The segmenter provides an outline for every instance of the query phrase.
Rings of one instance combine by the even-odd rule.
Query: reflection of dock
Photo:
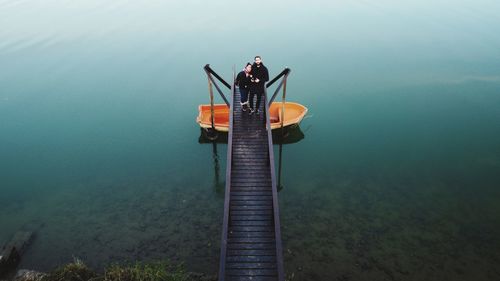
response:
[[[284,128],[284,133],[280,130],[272,130],[272,136],[273,144],[277,145],[286,144],[291,144],[296,143],[302,140],[305,136],[300,127],[301,126],[289,126]],[[222,132],[218,132],[218,137],[214,140],[209,139],[206,135],[206,131],[204,129],[200,129],[200,136],[198,141],[200,144],[207,143],[211,143],[228,144],[228,133]]]
[[[284,281],[283,259],[279,213],[277,183],[274,165],[273,138],[269,115],[269,106],[279,90],[284,85],[283,100],[286,92],[286,79],[290,69],[285,70],[267,84],[267,88],[280,78],[284,77],[274,95],[268,100],[266,92],[262,99],[260,114],[249,115],[248,112],[242,112],[239,105],[240,93],[236,90],[233,82],[232,86],[227,83],[207,65],[205,69],[209,79],[209,88],[211,100],[211,119],[212,129],[203,131],[199,143],[210,142],[214,145],[216,154],[216,143],[228,143],[225,194],[219,276],[219,280],[273,280]],[[212,84],[217,89],[230,109],[228,134],[223,134],[215,132],[214,121]],[[230,104],[215,82],[213,76],[231,90]],[[299,129],[291,130],[296,134],[295,142],[305,137]],[[280,131],[282,139],[294,140],[290,137],[290,132]]]
[[[283,152],[283,145],[297,143],[301,141],[305,136],[300,127],[298,126],[290,126],[286,127],[282,130],[273,130],[272,133],[273,144],[278,146],[278,173],[277,178],[278,184],[278,193],[284,188],[281,181],[281,174],[283,166],[282,164]],[[220,168],[218,150],[217,148],[218,144],[228,144],[228,134],[225,132],[219,132],[216,138],[211,140],[210,137],[204,129],[200,129],[201,133],[198,140],[200,144],[212,144],[212,155],[214,162],[214,187],[217,194],[223,194],[224,190],[224,183],[220,181]]]

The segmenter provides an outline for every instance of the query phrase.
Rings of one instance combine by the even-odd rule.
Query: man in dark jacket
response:
[[[251,75],[252,75],[251,79],[250,88],[249,104],[251,109],[250,114],[256,113],[259,114],[260,110],[259,111],[261,100],[261,98],[264,93],[264,88],[266,83],[269,79],[268,69],[263,65],[262,60],[260,56],[256,56],[255,61],[252,67]],[[254,96],[257,96],[255,107],[253,105]]]
[[[236,80],[236,84],[239,88],[240,94],[240,103],[242,110],[242,111],[246,111],[246,109],[248,106],[248,93],[251,82],[251,74],[252,65],[251,63],[247,63],[243,71],[240,72],[237,76]]]

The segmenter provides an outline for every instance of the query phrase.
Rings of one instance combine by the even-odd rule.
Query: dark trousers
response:
[[[256,109],[259,109],[260,107],[261,99],[262,95],[261,91],[260,93],[253,92],[255,91],[250,91],[249,100],[249,105],[251,109],[254,109],[253,103],[254,97],[254,96],[258,96],[257,97],[255,108]]]
[[[248,100],[248,89],[244,89],[240,88],[240,96],[241,94],[240,99],[241,97],[240,102],[242,103],[246,103]]]

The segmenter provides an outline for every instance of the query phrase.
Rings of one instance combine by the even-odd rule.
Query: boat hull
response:
[[[308,109],[304,106],[298,103],[290,102],[286,102],[284,105],[284,110],[283,127],[299,124],[307,113]],[[214,104],[214,124],[215,130],[222,132],[228,132],[229,126],[229,107],[225,104]],[[273,130],[281,128],[281,120],[283,107],[283,103],[279,102],[273,102],[269,108],[271,129]],[[208,129],[212,128],[211,119],[211,110],[210,105],[199,105],[199,113],[196,121],[200,126],[202,128]]]

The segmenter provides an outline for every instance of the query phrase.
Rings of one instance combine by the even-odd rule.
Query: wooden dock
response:
[[[234,82],[231,89],[232,97],[229,125],[226,179],[224,211],[219,274],[219,280],[255,280],[273,280],[284,281],[283,258],[280,227],[278,199],[274,163],[273,144],[269,118],[267,114],[268,108],[267,93],[262,97],[260,113],[251,115],[241,110],[239,90],[235,89]]]

